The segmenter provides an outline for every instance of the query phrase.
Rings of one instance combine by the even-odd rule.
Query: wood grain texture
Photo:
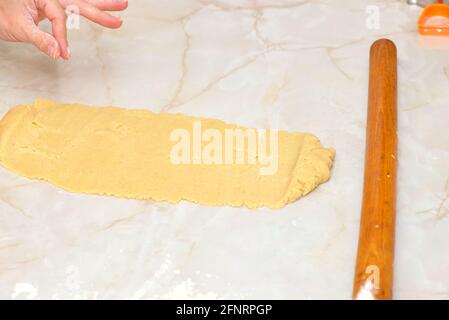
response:
[[[394,246],[396,186],[397,138],[397,57],[396,48],[393,42],[385,38],[377,41],[371,46],[368,107],[366,139],[364,183],[360,230],[354,283],[353,294],[353,299],[374,299],[379,300],[392,299]]]

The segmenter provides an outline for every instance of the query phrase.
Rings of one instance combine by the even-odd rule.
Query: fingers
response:
[[[118,28],[122,25],[122,21],[118,18],[111,15],[103,11],[120,11],[126,9],[128,5],[128,0],[34,0],[39,15],[33,18],[36,23],[45,17],[52,23],[52,32],[53,36],[39,29],[35,24],[29,25],[24,30],[27,35],[28,41],[35,45],[39,49],[54,59],[61,57],[65,59],[69,59],[70,53],[68,48],[66,24],[67,17],[64,8],[70,5],[76,6],[79,10],[79,14],[92,21],[105,27],[112,28]]]
[[[67,59],[69,58],[68,44],[67,40],[66,19],[67,18],[65,12],[63,8],[58,1],[54,0],[36,0],[37,9],[42,11],[52,24],[52,31],[53,35],[57,42],[60,50],[59,54],[62,58]]]
[[[56,59],[60,57],[60,48],[57,40],[51,35],[43,31],[33,24],[29,28],[27,31],[28,41],[38,48],[38,49],[52,58]]]
[[[118,7],[117,3],[121,1],[113,0],[100,0],[96,1],[90,0],[89,2],[81,0],[74,0],[70,1],[70,5],[74,5],[78,7],[80,15],[92,21],[105,27],[114,29],[118,28],[122,25],[122,21],[118,18],[111,15],[103,11],[91,3],[97,3],[98,6],[103,6],[106,8],[116,8],[116,10],[120,10],[120,6],[124,6],[122,3]],[[126,3],[124,8],[128,7]]]

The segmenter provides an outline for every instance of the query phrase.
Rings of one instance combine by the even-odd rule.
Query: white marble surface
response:
[[[185,202],[175,205],[66,193],[46,183],[30,181],[0,168],[0,298],[321,298],[350,298],[357,240],[361,197],[367,93],[368,49],[375,39],[385,36],[397,42],[399,58],[399,161],[397,243],[394,293],[396,298],[449,298],[449,82],[449,50],[423,47],[415,29],[419,10],[400,1],[202,0],[130,0],[130,7],[122,16],[125,22],[119,31],[102,30],[82,20],[80,29],[70,31],[71,61],[54,62],[27,46],[0,42],[0,116],[15,104],[27,103],[38,97],[100,105],[115,105],[212,117],[243,125],[315,132],[324,144],[336,148],[337,156],[331,180],[306,197],[280,210],[254,210],[199,206]],[[380,11],[380,29],[366,28],[366,7],[376,5]]]

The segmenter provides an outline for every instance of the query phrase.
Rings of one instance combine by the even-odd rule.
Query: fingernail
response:
[[[55,61],[58,57],[59,59],[60,53],[59,47],[56,43],[52,43],[48,46],[47,51],[48,55],[53,59],[55,59]]]
[[[59,50],[55,49],[51,49],[50,53],[50,57],[55,60],[59,58],[60,55]]]
[[[69,47],[67,47],[67,58],[70,58],[71,56],[71,52]]]

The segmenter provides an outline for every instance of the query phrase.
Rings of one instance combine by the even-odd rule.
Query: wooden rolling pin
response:
[[[353,299],[372,299],[377,300],[392,299],[395,219],[396,183],[397,139],[397,58],[396,47],[392,41],[382,38],[371,45],[367,126],[366,137],[365,162],[364,185],[359,240],[353,291]]]

